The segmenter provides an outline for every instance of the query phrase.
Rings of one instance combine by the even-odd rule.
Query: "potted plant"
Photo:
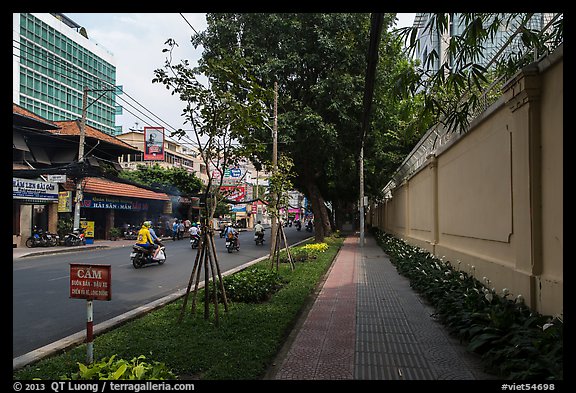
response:
[[[122,232],[120,228],[114,227],[110,229],[108,234],[110,239],[114,241],[119,239],[122,234]]]

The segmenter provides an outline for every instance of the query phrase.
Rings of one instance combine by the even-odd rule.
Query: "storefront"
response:
[[[26,240],[31,234],[34,227],[53,233],[56,232],[56,222],[58,202],[58,184],[51,182],[13,177],[13,215],[12,219],[13,227],[13,247],[23,247]]]
[[[171,199],[167,194],[153,191],[130,184],[115,182],[105,178],[90,177],[83,179],[83,197],[80,210],[81,219],[94,223],[94,239],[108,239],[110,228],[123,228],[128,224],[139,228],[143,221],[150,220],[154,221],[163,215]],[[73,189],[74,185],[70,182],[64,186],[69,190]]]

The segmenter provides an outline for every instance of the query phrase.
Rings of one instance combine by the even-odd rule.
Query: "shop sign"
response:
[[[62,191],[58,193],[58,213],[72,212],[72,192],[70,191]]]
[[[131,210],[135,211],[144,210],[148,210],[148,203],[144,203],[139,201],[132,201],[114,198],[93,196],[89,196],[84,198],[82,202],[82,207],[85,208],[115,209],[122,210]]]
[[[111,265],[82,264],[76,263],[70,263],[70,298],[75,298],[91,300],[111,300]]]
[[[53,202],[58,202],[58,187],[57,183],[37,181],[28,179],[17,178],[13,178],[13,199],[38,199]]]
[[[240,204],[238,205],[233,205],[231,209],[232,212],[246,212],[246,205],[244,204]]]
[[[47,175],[47,179],[49,182],[62,183],[66,183],[67,179],[67,176],[65,175],[58,174],[56,175]]]

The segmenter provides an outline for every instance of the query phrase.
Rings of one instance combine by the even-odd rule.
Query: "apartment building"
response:
[[[30,111],[50,121],[78,120],[82,117],[84,87],[89,89],[88,96],[91,103],[87,110],[87,124],[110,135],[115,135],[120,132],[115,125],[116,106],[115,102],[116,66],[114,55],[102,46],[89,39],[86,30],[72,20],[59,13],[13,13],[13,102]]]

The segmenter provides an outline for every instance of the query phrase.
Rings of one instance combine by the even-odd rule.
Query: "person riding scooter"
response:
[[[255,240],[257,240],[257,245],[260,241],[261,243],[263,242],[264,234],[264,228],[261,223],[261,221],[257,221],[257,223],[254,227],[255,236]]]
[[[136,245],[146,249],[153,254],[153,259],[155,259],[157,255],[159,248],[155,243],[153,238],[151,234],[151,221],[144,221],[141,228],[138,233],[137,238]],[[154,232],[154,236],[157,237]]]
[[[233,227],[231,223],[229,223],[226,228],[225,231],[225,240],[230,239],[235,241],[238,248],[239,248],[240,244],[239,243],[238,231]]]
[[[190,241],[192,246],[192,248],[196,248],[198,246],[201,232],[196,222],[191,224],[192,225],[189,230],[190,237]]]

